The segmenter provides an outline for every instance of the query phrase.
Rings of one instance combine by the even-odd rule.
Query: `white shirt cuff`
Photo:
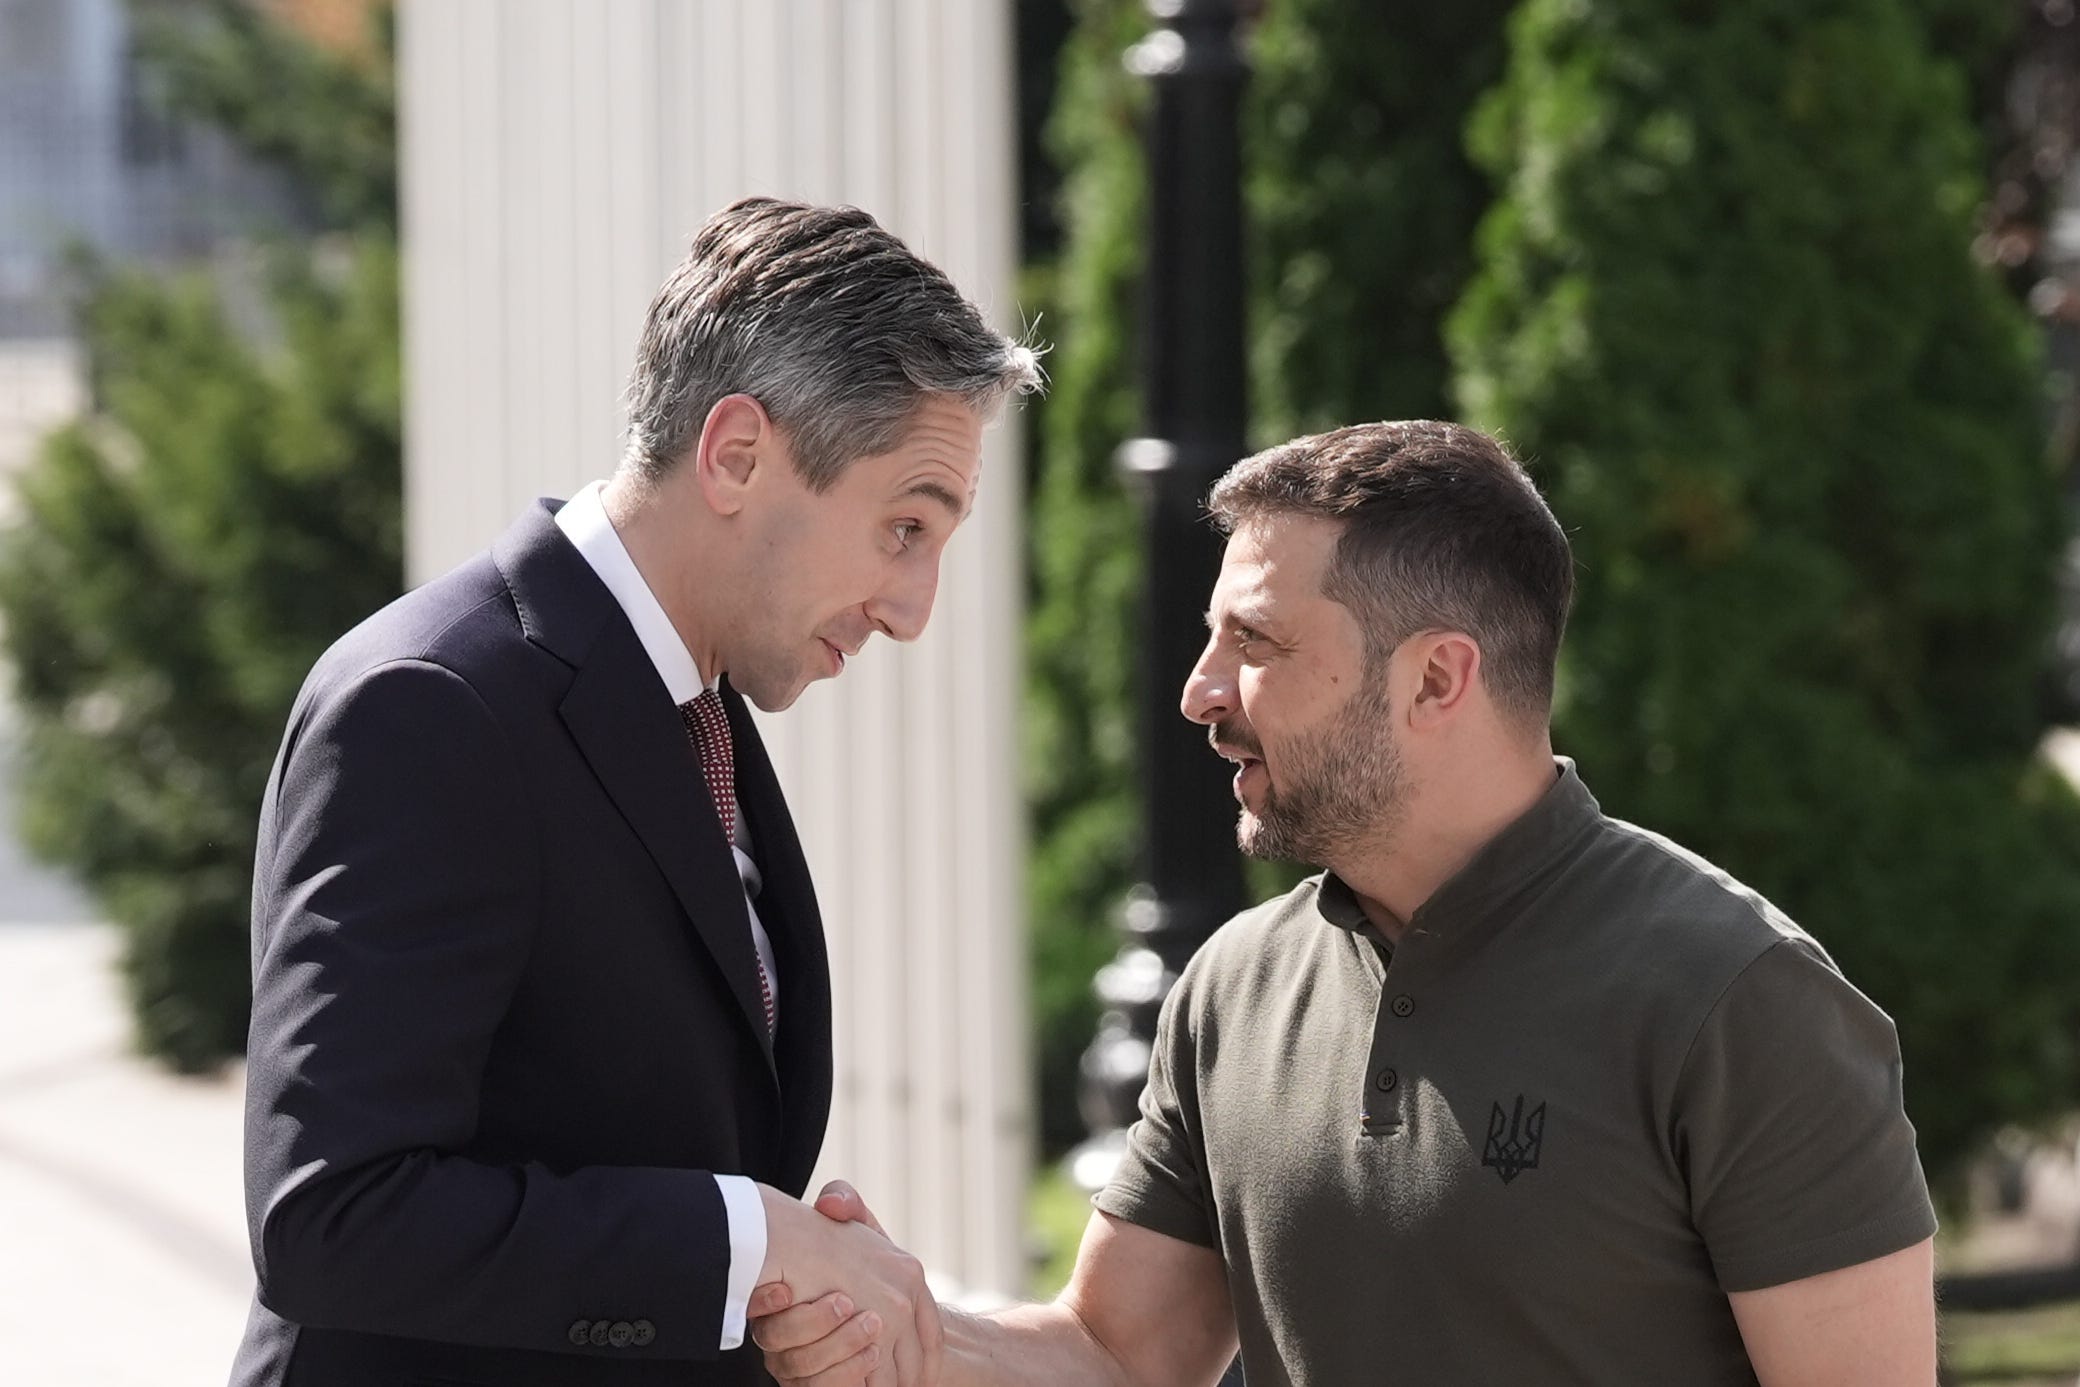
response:
[[[748,1303],[764,1264],[767,1247],[767,1229],[762,1200],[755,1182],[747,1176],[716,1174],[715,1178],[724,1204],[729,1229],[730,1259],[719,1346],[723,1351],[740,1347],[745,1340]]]

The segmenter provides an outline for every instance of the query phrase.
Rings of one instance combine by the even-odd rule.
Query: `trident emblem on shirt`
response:
[[[1498,1100],[1492,1107],[1482,1161],[1483,1167],[1493,1167],[1506,1185],[1524,1171],[1538,1168],[1547,1106],[1543,1102],[1526,1114],[1524,1095],[1518,1094],[1513,1109],[1507,1114]]]

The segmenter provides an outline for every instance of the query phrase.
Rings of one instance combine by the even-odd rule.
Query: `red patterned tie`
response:
[[[703,766],[704,777],[728,841],[734,848],[736,809],[733,742],[725,708],[716,689],[708,689],[679,707],[685,727]],[[768,1034],[774,1033],[776,1013],[769,979],[754,942],[754,955]]]

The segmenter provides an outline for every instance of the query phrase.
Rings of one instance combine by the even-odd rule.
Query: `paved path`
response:
[[[0,1384],[11,1387],[215,1387],[225,1381],[250,1292],[239,1167],[240,1080],[235,1072],[207,1080],[176,1080],[130,1055],[114,966],[117,938],[102,925],[0,924]]]

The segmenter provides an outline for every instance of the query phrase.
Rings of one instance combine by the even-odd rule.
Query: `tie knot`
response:
[[[702,752],[705,761],[715,750],[727,756],[731,746],[731,735],[726,710],[716,689],[705,689],[693,699],[680,705],[683,721]]]

